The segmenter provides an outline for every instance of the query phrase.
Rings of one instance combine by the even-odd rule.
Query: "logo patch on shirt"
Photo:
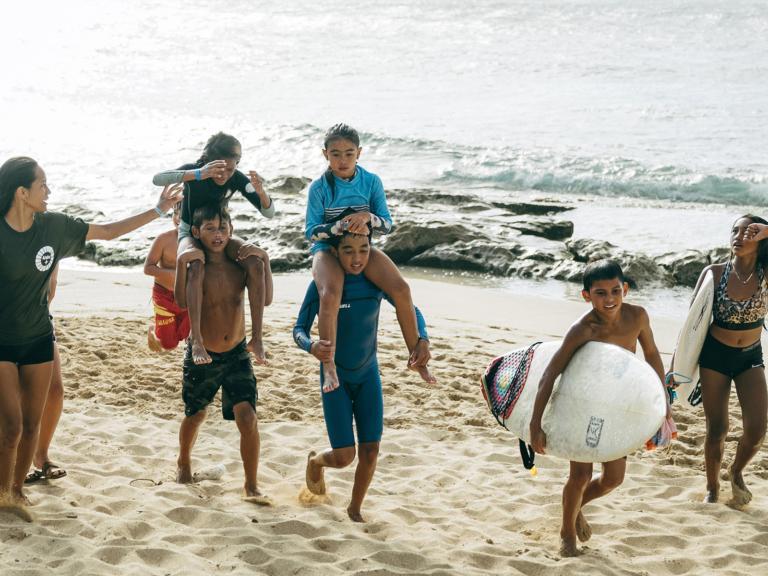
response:
[[[54,252],[53,248],[49,246],[45,246],[39,250],[36,256],[35,261],[36,266],[40,272],[44,272],[50,269],[53,263],[54,259]]]
[[[351,305],[347,303],[346,304],[342,304],[338,307],[341,308],[347,308],[347,309],[351,308]]]

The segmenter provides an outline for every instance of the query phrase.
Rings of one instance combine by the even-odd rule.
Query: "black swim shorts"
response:
[[[246,341],[244,340],[232,350],[222,353],[208,352],[212,360],[212,363],[195,365],[193,361],[190,344],[187,343],[183,363],[183,375],[182,398],[184,402],[186,416],[190,417],[208,406],[213,400],[218,390],[222,388],[222,412],[224,420],[234,420],[234,406],[247,400],[255,410],[255,403],[258,398],[257,383],[253,370],[249,353],[246,349]]]
[[[759,367],[764,369],[762,346],[760,340],[749,346],[740,348],[727,346],[710,334],[707,334],[699,360],[699,367],[709,369],[734,379],[747,370]]]
[[[40,364],[53,361],[54,357],[54,338],[51,333],[28,344],[14,345],[0,345],[0,362],[11,362],[19,366]]]

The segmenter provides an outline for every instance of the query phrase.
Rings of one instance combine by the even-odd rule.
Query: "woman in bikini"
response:
[[[707,486],[706,503],[714,503],[719,501],[719,477],[725,442],[729,427],[729,403],[731,382],[734,382],[742,412],[743,432],[738,444],[735,456],[728,469],[733,493],[733,503],[744,506],[749,503],[752,497],[743,480],[743,471],[762,445],[765,435],[768,416],[768,400],[761,342],[761,334],[768,309],[768,282],[765,275],[768,264],[768,221],[754,215],[745,215],[736,220],[730,234],[731,259],[727,263],[711,265],[702,272],[694,296],[698,291],[708,270],[712,271],[717,288],[714,297],[714,320],[707,335],[699,360],[702,399],[706,422],[706,437],[704,446]]]

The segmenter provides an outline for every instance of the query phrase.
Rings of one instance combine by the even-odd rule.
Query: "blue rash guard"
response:
[[[379,177],[357,166],[357,174],[350,182],[332,175],[327,178],[325,174],[311,183],[308,195],[308,204],[305,223],[305,235],[312,244],[311,248],[312,254],[329,248],[327,241],[330,236],[344,234],[339,221],[349,214],[368,211],[371,215],[371,228],[375,232],[386,234],[392,229],[392,219],[388,209],[382,183]],[[333,191],[329,182],[330,177],[333,182]]]
[[[321,395],[326,425],[332,448],[337,449],[355,445],[352,422],[353,418],[357,429],[358,443],[379,442],[383,431],[383,396],[376,353],[378,324],[381,300],[385,299],[393,305],[392,300],[362,274],[346,274],[341,304],[339,311],[335,360],[340,386],[331,392],[322,392],[323,378],[322,363],[320,369]],[[294,340],[299,347],[310,353],[312,343],[309,333],[319,310],[319,296],[317,288],[313,280],[308,289],[293,331]],[[425,322],[419,310],[415,308],[420,338],[428,339]]]

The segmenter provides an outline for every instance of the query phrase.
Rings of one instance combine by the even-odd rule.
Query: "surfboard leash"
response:
[[[526,444],[523,439],[519,439],[519,443],[520,451],[523,463],[525,469],[529,471],[532,476],[537,476],[537,470],[535,464],[534,466],[535,453],[530,445]]]

